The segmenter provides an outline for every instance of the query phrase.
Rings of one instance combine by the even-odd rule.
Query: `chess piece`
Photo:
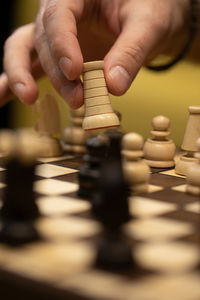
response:
[[[33,186],[35,167],[35,160],[38,153],[41,153],[40,144],[38,144],[38,139],[31,135],[30,132],[23,132],[14,133],[10,131],[4,131],[0,133],[0,149],[5,158],[6,174],[5,182],[6,186],[3,198],[3,205],[0,213],[2,226],[0,232],[0,241],[14,245],[18,245],[36,240],[39,236],[37,231],[34,226],[34,220],[40,215],[34,197]]]
[[[120,227],[129,220],[128,193],[127,185],[123,175],[120,150],[121,135],[117,132],[112,132],[110,136],[110,147],[107,159],[102,163],[101,172],[99,180],[99,191],[93,195],[93,213],[103,225],[104,231],[97,249],[96,265],[99,267],[109,269],[125,269],[133,266],[132,248],[126,242]]]
[[[200,136],[200,106],[189,106],[188,108],[189,114],[185,132],[183,141],[181,146],[182,150],[186,151],[186,153],[182,155],[179,159],[176,164],[175,171],[178,174],[182,175],[186,175],[188,167],[193,163],[198,161],[198,159],[194,155],[197,150],[197,146],[196,142],[197,140]]]
[[[40,156],[43,157],[53,157],[62,155],[63,151],[63,150],[59,141],[55,136],[55,135],[60,133],[60,115],[57,102],[55,97],[51,94],[47,92],[44,98],[39,99],[35,102],[34,107],[35,114],[36,113],[38,113],[39,117],[34,127],[34,128],[38,134],[41,144],[43,144],[46,150],[45,153],[43,150]]]
[[[150,167],[161,168],[166,168],[173,167],[175,163],[174,161],[174,157],[176,148],[175,145],[172,140],[167,140],[166,138],[170,133],[168,130],[170,123],[169,119],[166,117],[161,115],[153,118],[152,123],[153,129],[150,133],[155,137],[151,139],[150,138],[145,142],[144,147],[144,156],[145,160]]]
[[[143,155],[142,146],[143,148],[143,140],[142,136],[136,133],[128,133],[123,136],[122,143],[122,155],[124,158],[123,166],[124,174],[129,185],[130,186],[131,194],[135,194],[145,192],[149,191],[148,190],[148,184],[150,176],[150,169],[146,162],[142,159]]]
[[[83,74],[84,92],[85,112],[85,116],[83,122],[83,130],[91,130],[119,126],[119,120],[117,116],[114,112],[111,105],[109,96],[104,76],[103,67],[103,61],[92,62],[84,63]]]
[[[96,199],[99,200],[93,202],[93,210],[97,217],[104,220],[107,226],[117,226],[129,219],[128,205],[127,198],[128,192],[128,188],[127,183],[124,177],[122,166],[121,153],[121,136],[122,136],[120,132],[111,132],[109,138],[109,145],[107,157],[103,162],[101,168],[101,174],[99,180],[99,191],[97,191]],[[105,183],[106,188],[102,188]],[[112,213],[112,218],[109,217]],[[114,208],[115,214],[113,211]]]
[[[186,176],[186,183],[187,181],[186,190],[187,192],[193,195],[199,196],[200,194],[200,138],[198,138],[196,143],[197,151],[194,155],[194,157],[198,160],[190,165],[187,169]]]
[[[85,147],[86,142],[90,137],[91,135],[82,128],[82,126],[84,115],[84,106],[83,106],[78,109],[74,110],[70,109],[71,117],[71,121],[72,125],[65,128],[62,139],[64,143],[64,146],[63,146],[66,151],[71,152],[78,154],[82,154],[86,153],[86,145]]]
[[[123,134],[122,126],[121,125],[121,121],[122,117],[120,112],[116,110],[114,110],[114,111],[119,119],[120,125],[121,126],[116,127],[112,127],[99,132],[98,134],[98,138],[102,140],[107,144],[109,143],[109,134],[114,131],[118,131],[122,133]]]
[[[78,176],[79,181],[79,185],[78,196],[89,199],[91,199],[94,193],[97,191],[98,187],[98,182],[100,174],[100,169],[102,161],[105,159],[106,151],[106,145],[102,140],[97,137],[93,137],[89,139],[88,139],[86,144],[88,152],[88,153],[83,156],[84,163],[80,168]]]

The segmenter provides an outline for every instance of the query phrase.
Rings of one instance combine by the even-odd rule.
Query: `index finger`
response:
[[[82,71],[83,59],[81,51],[77,37],[77,31],[76,22],[81,16],[83,12],[84,4],[84,0],[63,0],[51,1],[51,0],[47,3],[43,17],[43,22],[45,33],[47,40],[50,52],[57,65],[59,66],[65,75],[69,80],[73,80],[77,79],[80,75]]]

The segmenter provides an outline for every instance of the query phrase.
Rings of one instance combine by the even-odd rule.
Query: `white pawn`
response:
[[[86,152],[86,143],[87,139],[91,137],[91,134],[82,129],[82,125],[84,116],[84,106],[83,106],[78,109],[74,110],[71,109],[70,114],[71,112],[71,121],[72,125],[69,126],[64,129],[62,138],[64,143],[63,147],[66,151],[73,152],[77,154],[82,154]]]
[[[34,126],[34,128],[38,136],[39,142],[43,145],[43,149],[39,156],[42,157],[50,157],[61,156],[63,152],[59,139],[55,137],[58,134],[60,134],[60,115],[59,108],[56,97],[52,94],[47,91],[44,97],[37,100],[34,105],[34,110],[39,116]]]
[[[195,153],[194,156],[197,160],[197,161],[191,164],[188,168],[186,174],[186,180],[187,184],[186,187],[186,191],[191,194],[196,196],[200,195],[200,138],[198,138],[197,141],[196,146],[197,144],[197,151],[199,151]]]
[[[129,185],[130,185],[132,194],[136,194],[146,192],[148,191],[148,184],[150,176],[150,171],[149,167],[143,159],[142,160],[143,154],[142,148],[143,146],[143,140],[142,136],[136,133],[128,133],[123,136],[122,143],[122,155],[124,159],[123,163],[124,175]]]
[[[153,118],[152,123],[153,129],[150,133],[155,137],[151,139],[150,138],[145,142],[144,147],[144,156],[145,160],[149,166],[157,168],[164,168],[173,167],[175,163],[174,160],[175,153],[176,149],[175,145],[173,141],[166,138],[170,133],[168,129],[170,125],[170,120],[166,117],[161,115]]]

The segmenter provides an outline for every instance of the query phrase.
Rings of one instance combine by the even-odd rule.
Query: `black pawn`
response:
[[[100,174],[100,167],[102,162],[105,158],[106,152],[106,145],[102,140],[97,137],[93,137],[89,139],[88,138],[86,145],[88,152],[89,153],[85,154],[83,158],[85,163],[80,167],[78,178],[79,182],[79,185],[78,196],[84,198],[91,199],[93,195],[97,190],[98,186],[98,182]]]
[[[3,205],[1,211],[1,218],[2,226],[0,234],[0,241],[13,245],[17,245],[32,241],[38,239],[38,233],[34,227],[33,222],[39,215],[38,208],[35,202],[33,190],[33,186],[35,165],[22,163],[21,161],[16,159],[12,159],[7,162],[6,167],[7,169],[5,181],[6,185],[5,193],[3,197]]]
[[[102,224],[104,228],[104,232],[99,243],[97,252],[96,265],[103,268],[110,269],[126,269],[133,266],[132,248],[131,248],[125,239],[121,231],[121,226],[130,219],[128,203],[128,189],[123,173],[121,158],[121,133],[117,132],[114,132],[109,136],[110,144],[107,158],[102,165],[99,183],[99,191],[93,196],[93,212]]]
[[[109,138],[109,145],[107,157],[102,164],[100,172],[99,181],[98,185],[99,187],[93,198],[93,213],[105,226],[109,228],[113,228],[120,227],[121,225],[129,220],[128,195],[128,186],[124,178],[122,166],[121,155],[121,140],[122,134],[116,131],[110,133]]]

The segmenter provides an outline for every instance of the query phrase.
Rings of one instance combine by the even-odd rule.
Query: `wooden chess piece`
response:
[[[120,112],[116,110],[114,110],[114,111],[118,118],[120,123],[120,126],[116,127],[112,127],[99,132],[98,134],[98,138],[102,140],[103,142],[104,140],[104,143],[108,144],[109,142],[109,134],[113,132],[113,131],[117,131],[122,133],[123,136],[123,130],[121,124],[121,122],[122,116]]]
[[[39,153],[41,153],[40,149],[41,145],[38,141],[38,139],[29,132],[21,131],[16,133],[7,130],[0,133],[0,149],[5,161],[6,171],[5,181],[6,185],[3,196],[3,204],[1,210],[1,220],[0,241],[14,245],[21,245],[21,244],[33,241],[39,238],[38,232],[34,226],[34,220],[40,215],[38,210],[33,191],[33,187],[35,168],[35,161]]]
[[[55,136],[56,134],[60,133],[60,115],[58,106],[56,98],[51,94],[48,91],[43,98],[37,100],[34,105],[34,111],[39,114],[39,117],[34,127],[34,128],[38,134],[41,144],[43,144],[46,151],[42,151],[41,155],[39,156],[44,157],[53,157],[62,155],[63,151],[60,142]]]
[[[101,165],[104,160],[105,160],[107,147],[103,140],[98,138],[94,136],[87,140],[86,144],[87,148],[87,152],[88,153],[83,156],[84,164],[80,167],[78,176],[79,184],[78,196],[91,200],[94,193],[96,193],[98,189],[98,182],[100,175]]]
[[[123,136],[122,143],[122,155],[124,159],[123,165],[124,175],[130,187],[131,193],[134,194],[140,193],[149,191],[148,190],[148,184],[150,176],[150,169],[146,162],[142,159],[143,155],[142,146],[143,148],[143,140],[142,136],[136,133],[128,133]]]
[[[71,117],[71,122],[72,124],[64,129],[62,139],[64,143],[64,149],[67,151],[72,152],[77,154],[81,154],[86,153],[86,142],[91,136],[91,134],[83,129],[82,126],[84,115],[84,106],[81,107],[75,110],[70,109]]]
[[[192,163],[197,162],[198,159],[194,155],[197,150],[197,146],[196,142],[197,140],[200,136],[200,106],[190,106],[188,107],[189,115],[183,140],[182,147],[181,145],[182,150],[186,151],[186,153],[180,157],[176,164],[175,171],[178,174],[182,175],[186,175],[188,167],[192,164]]]
[[[161,168],[166,168],[173,167],[175,163],[174,161],[174,157],[176,148],[175,145],[172,140],[165,139],[170,133],[168,129],[170,125],[170,120],[166,117],[161,115],[153,118],[152,123],[153,129],[150,133],[155,137],[151,139],[150,138],[145,142],[144,147],[144,156],[145,160],[150,167]]]
[[[197,160],[196,162],[189,164],[191,165],[187,168],[186,177],[186,183],[187,181],[186,190],[187,192],[193,195],[199,196],[200,194],[200,138],[198,138],[196,143],[197,151],[194,155],[194,156]]]
[[[109,147],[107,159],[102,162],[99,179],[99,189],[93,195],[92,204],[92,210],[95,216],[100,222],[104,229],[98,243],[97,248],[96,265],[101,268],[120,270],[126,270],[137,266],[133,254],[133,248],[126,239],[122,227],[130,219],[128,195],[128,190],[126,181],[124,177],[121,160],[121,133],[117,132],[111,132],[109,136]]]
[[[92,130],[111,127],[116,127],[120,125],[119,120],[117,116],[114,112],[112,108],[104,76],[103,67],[103,61],[97,61],[93,62],[84,63],[83,72],[84,95],[85,111],[85,116],[83,122],[83,130]]]

